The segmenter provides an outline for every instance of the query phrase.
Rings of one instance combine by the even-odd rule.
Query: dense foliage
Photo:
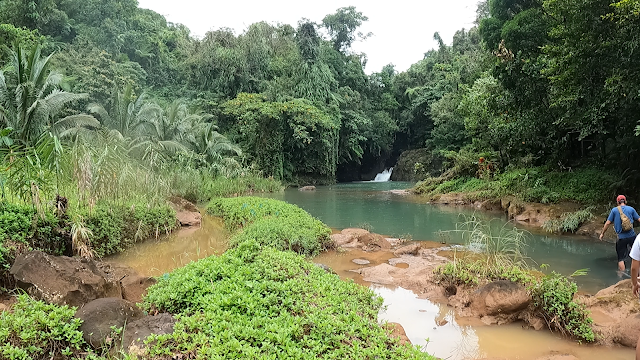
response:
[[[432,359],[428,355],[406,345],[400,346],[397,339],[389,337],[386,330],[377,323],[377,315],[382,302],[371,290],[340,279],[295,254],[260,246],[257,242],[250,240],[218,257],[213,256],[188,265],[160,278],[158,283],[150,288],[143,304],[150,310],[168,311],[178,315],[179,320],[172,335],[154,336],[149,355],[155,357],[195,355],[197,359],[228,358],[267,359],[332,359],[339,358]]]
[[[271,247],[281,250],[290,250],[303,255],[316,255],[321,251],[332,247],[332,242],[330,238],[330,229],[320,221],[314,218],[305,211],[297,206],[278,200],[254,197],[240,197],[238,198],[224,198],[211,200],[207,208],[207,213],[223,218],[227,227],[233,230],[242,229],[230,239],[230,246],[237,246],[248,241],[254,241],[262,245]]]

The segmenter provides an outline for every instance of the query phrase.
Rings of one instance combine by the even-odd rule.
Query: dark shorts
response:
[[[620,239],[616,242],[616,249],[618,261],[624,261],[627,256],[628,256],[630,248],[633,244],[634,240],[637,237],[634,236],[626,238]]]

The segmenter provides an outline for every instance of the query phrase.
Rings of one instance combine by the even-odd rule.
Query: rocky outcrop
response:
[[[414,243],[412,244],[406,245],[395,250],[394,253],[395,256],[399,257],[403,255],[418,255],[419,252],[422,246],[418,243]]]
[[[442,171],[442,165],[443,157],[427,148],[408,150],[401,153],[395,166],[391,176],[391,181],[419,181],[424,179],[429,176],[439,176]]]
[[[142,311],[134,304],[128,301],[118,298],[101,298],[90,302],[82,307],[76,312],[75,317],[83,321],[80,329],[83,333],[83,337],[85,341],[95,348],[99,348],[104,346],[109,347],[117,341],[119,337],[119,332],[114,332],[114,329],[122,328],[127,324],[135,320],[141,319],[143,315]]]
[[[35,298],[43,300],[49,303],[61,305],[80,306],[95,299],[109,297],[122,297],[121,287],[118,281],[110,277],[100,269],[95,261],[86,259],[72,258],[64,256],[52,256],[40,251],[33,251],[18,256],[10,270],[10,274],[14,276],[18,286]]]
[[[192,203],[186,200],[179,197],[170,197],[170,204],[172,208],[176,211],[176,217],[181,226],[187,227],[194,226],[199,226],[202,220],[202,216],[200,212],[197,207]]]
[[[531,301],[531,298],[524,287],[522,285],[506,280],[502,280],[489,283],[476,290],[472,296],[470,306],[473,312],[481,317],[489,315],[494,316],[503,315],[508,316],[527,308]]]
[[[315,191],[316,189],[316,187],[314,186],[304,186],[297,189],[300,191]]]
[[[387,250],[391,249],[392,245],[386,238],[381,235],[372,233],[366,230],[357,228],[348,228],[341,231],[340,233],[331,235],[331,238],[337,247],[348,248],[358,248],[370,252],[382,250]]]

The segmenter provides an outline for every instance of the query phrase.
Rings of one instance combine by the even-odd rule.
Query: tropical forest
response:
[[[369,17],[354,6],[341,7],[315,21],[303,18],[295,24],[256,22],[239,31],[214,25],[203,37],[132,0],[0,0],[0,359],[490,359],[631,359],[640,331],[633,321],[640,307],[632,291],[631,259],[616,259],[616,232],[603,226],[620,193],[626,196],[627,206],[640,207],[640,202],[640,115],[640,0],[485,0],[478,3],[473,27],[459,29],[450,40],[437,32],[423,35],[439,44],[404,71],[390,64],[378,69],[367,68],[368,56],[353,47],[369,36],[361,32]],[[402,319],[397,307],[416,310]]]

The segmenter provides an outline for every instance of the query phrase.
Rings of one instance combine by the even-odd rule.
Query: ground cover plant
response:
[[[179,320],[173,334],[151,337],[150,357],[187,356],[198,359],[325,359],[347,358],[375,359],[432,359],[432,357],[408,345],[402,345],[377,323],[377,315],[383,301],[370,290],[351,282],[346,282],[305,260],[302,256],[262,246],[253,240],[248,240],[220,256],[213,256],[188,265],[160,278],[158,283],[150,288],[143,304],[148,311],[167,311],[177,315]]]
[[[261,244],[271,246],[280,250],[291,250],[304,255],[315,255],[320,251],[330,248],[332,244],[330,237],[330,229],[320,221],[314,218],[305,211],[297,206],[278,200],[256,197],[240,197],[236,198],[221,198],[212,200],[207,207],[207,212],[212,215],[221,216],[224,220],[227,227],[232,230],[240,230],[230,240],[230,246],[237,246],[243,242],[250,240],[255,240]]]
[[[17,303],[13,305],[12,311],[0,312],[0,357],[4,359],[22,360],[43,359],[63,359],[82,358],[91,352],[90,347],[83,339],[82,333],[79,329],[82,321],[74,317],[75,309],[70,307],[53,305],[32,299],[26,294],[17,295]]]

